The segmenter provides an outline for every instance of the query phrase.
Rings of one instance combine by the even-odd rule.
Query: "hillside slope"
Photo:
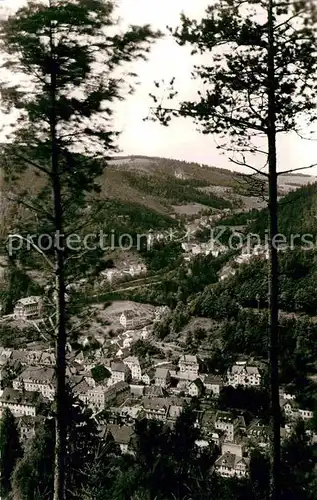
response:
[[[143,221],[147,220],[146,226],[151,225],[152,218],[157,227],[164,227],[181,216],[194,216],[202,211],[213,212],[226,209],[234,212],[239,210],[260,209],[266,204],[249,189],[245,182],[245,177],[241,174],[229,170],[172,159],[140,156],[112,157],[108,162],[100,181],[101,194],[99,199],[110,202],[113,206],[113,215],[124,216],[131,211],[139,217],[140,212],[144,214]],[[12,221],[25,216],[23,210],[17,208],[11,200],[13,186],[3,181],[0,168],[0,223],[2,237],[6,234],[12,225]],[[279,177],[281,195],[293,190],[299,186],[312,182],[314,178],[300,175],[292,176]],[[28,170],[21,178],[19,184],[29,193],[35,194],[38,189],[43,186],[43,178]]]
[[[317,183],[305,185],[295,190],[290,192],[280,200],[278,211],[278,230],[289,239],[294,235],[298,234],[302,236],[306,234],[315,235],[315,240],[317,235]],[[250,229],[253,232],[263,235],[268,226],[268,210],[264,209],[256,214]],[[297,243],[300,242],[298,238]]]

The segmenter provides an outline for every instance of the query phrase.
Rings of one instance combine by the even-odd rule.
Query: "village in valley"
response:
[[[262,418],[236,408],[232,409],[229,402],[219,405],[223,392],[231,388],[250,389],[260,392],[267,374],[267,368],[260,359],[237,359],[225,372],[208,370],[208,360],[198,354],[190,354],[180,342],[159,342],[154,334],[155,326],[171,313],[170,307],[116,300],[102,305],[93,306],[87,332],[82,334],[77,340],[79,348],[75,350],[68,342],[67,349],[67,381],[75,396],[90,408],[102,435],[110,434],[123,453],[133,453],[134,423],[136,419],[156,419],[172,427],[185,407],[191,406],[196,413],[196,426],[200,429],[202,438],[196,443],[201,448],[215,446],[218,451],[218,456],[213,469],[223,477],[248,477],[251,451],[258,445],[264,450],[269,447],[269,426],[264,423]],[[21,440],[25,445],[45,418],[45,410],[55,397],[55,351],[42,339],[37,342],[30,342],[24,349],[0,348],[0,374],[1,382],[0,411],[7,407],[17,419]],[[36,328],[40,331],[43,326],[43,298],[39,296],[28,296],[17,301],[12,314],[2,317],[2,321]],[[298,419],[308,422],[313,416],[313,412],[299,406],[292,395],[282,388],[280,394],[280,401],[284,419],[281,435],[285,438],[290,434]],[[242,252],[236,259],[237,263],[254,258],[266,258],[264,250],[255,249],[251,255]],[[185,261],[191,260],[192,247],[185,246]],[[146,268],[140,265],[132,276],[144,273]],[[100,314],[102,318],[97,325],[96,320]]]

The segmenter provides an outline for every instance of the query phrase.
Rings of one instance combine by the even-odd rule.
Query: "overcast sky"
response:
[[[176,87],[182,88],[183,96],[193,96],[197,84],[189,78],[193,62],[188,48],[178,47],[170,36],[154,44],[148,62],[138,63],[137,68],[141,82],[134,95],[129,98],[117,107],[116,124],[122,131],[119,145],[123,154],[134,154],[166,157],[194,161],[220,167],[233,168],[226,157],[218,154],[213,137],[199,134],[190,120],[175,120],[170,127],[166,128],[157,123],[142,121],[148,114],[152,102],[148,95],[154,89],[153,81],[163,79],[167,81],[176,76]],[[119,14],[125,23],[137,24],[150,23],[156,28],[165,29],[166,25],[177,26],[181,11],[191,16],[198,18],[202,16],[206,6],[213,0],[117,0],[119,7]],[[280,138],[278,145],[279,155],[279,171],[309,165],[317,161],[317,142],[303,140],[293,136]],[[24,0],[1,0],[2,5],[21,5]],[[306,172],[317,176],[317,167]]]

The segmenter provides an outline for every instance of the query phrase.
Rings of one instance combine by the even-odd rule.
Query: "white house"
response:
[[[44,354],[44,352],[37,350],[34,350],[30,351],[25,351],[25,355],[27,364],[35,366],[41,363],[42,358]]]
[[[154,375],[155,385],[160,386],[164,388],[168,387],[171,378],[169,370],[165,368],[159,367],[157,367]]]
[[[149,335],[150,331],[149,333],[149,328],[148,326],[144,326],[141,331],[140,333],[140,337],[143,341],[144,340],[148,339]]]
[[[261,382],[261,375],[258,368],[254,366],[248,366],[246,362],[236,362],[236,364],[231,367],[227,372],[228,385],[235,387],[239,386],[239,385],[247,387],[253,387],[251,386],[259,387]]]
[[[43,305],[41,296],[28,296],[30,297],[23,298],[17,301],[14,308],[14,318],[18,320],[22,320],[24,321],[29,320],[36,319],[40,318]]]
[[[56,380],[55,375],[55,370],[50,367],[45,367],[33,368],[29,367],[20,374],[13,382],[13,388],[17,390],[21,390],[41,392],[42,396],[50,400],[54,400]]]
[[[155,311],[155,321],[160,321],[169,314],[170,310],[168,306],[159,306]]]
[[[170,404],[166,398],[143,398],[143,406],[146,418],[148,419],[152,419],[165,421],[167,417]]]
[[[125,348],[130,348],[131,346],[135,341],[133,337],[134,336],[129,336],[125,338],[124,338],[122,343],[122,347]]]
[[[309,420],[313,418],[313,412],[309,410],[305,409],[300,409],[299,407],[298,412],[299,417],[305,420]]]
[[[207,375],[204,379],[203,383],[207,391],[208,392],[212,393],[213,396],[218,397],[220,393],[220,391],[223,385],[222,378],[218,376]]]
[[[129,367],[125,364],[121,362],[113,362],[115,363],[111,363],[111,378],[109,382],[111,385],[115,384],[119,382],[125,382],[129,380],[131,375],[131,373]]]
[[[247,477],[248,473],[249,465],[249,459],[240,457],[233,454],[229,452],[227,452],[215,461],[215,471],[223,477]]]
[[[81,378],[92,388],[96,387],[96,382],[92,374],[91,370],[81,371]]]
[[[131,329],[144,327],[145,325],[149,323],[149,320],[146,314],[138,314],[134,311],[132,310],[128,310],[123,312],[122,313],[119,318],[119,321],[125,330],[129,330]]]
[[[88,390],[86,393],[82,393],[78,396],[84,403],[95,411],[100,411],[104,409],[105,407],[106,402],[107,388],[104,386],[98,386]]]
[[[199,366],[197,356],[193,355],[182,355],[179,361],[179,378],[181,378],[189,380],[194,380],[198,378]]]
[[[299,408],[295,401],[293,400],[287,400],[283,402],[282,403],[283,409],[286,416],[292,419],[298,419],[298,418],[306,420],[310,420],[313,416],[313,412],[309,410]]]
[[[140,264],[131,265],[129,269],[129,272],[132,277],[146,274],[147,272],[147,268],[145,264],[143,263],[138,263]]]
[[[150,385],[152,380],[153,380],[155,372],[153,368],[147,368],[142,371],[142,379],[141,377],[142,382],[146,385]]]
[[[121,426],[116,424],[108,424],[106,431],[111,434],[116,444],[120,447],[121,453],[125,454],[128,453],[133,453],[133,450],[131,449],[132,441],[134,434],[134,430],[132,426],[124,425]]]
[[[188,387],[188,392],[191,397],[198,397],[202,395],[204,390],[204,386],[200,378],[197,378],[190,383]]]
[[[52,366],[52,367],[56,365],[56,357],[54,352],[43,352],[41,357],[40,360],[40,364],[43,365],[48,366]]]
[[[238,427],[239,423],[238,419],[234,418],[229,412],[224,412],[218,411],[216,415],[215,421],[214,424],[215,429],[223,431],[225,439],[225,441],[230,441],[230,442],[234,441],[235,433]]]
[[[284,391],[280,391],[280,394],[283,400],[295,400],[295,395],[293,394],[285,393]]]
[[[5,388],[0,399],[0,403],[1,413],[5,407],[9,408],[12,413],[15,417],[19,417],[27,415],[30,416],[36,416],[36,407],[37,403],[40,399],[40,394],[37,392],[24,391],[24,392],[12,389],[13,388]]]
[[[144,366],[144,362],[139,360],[136,356],[129,356],[123,360],[123,363],[128,366],[129,370],[130,368],[132,380],[139,381],[143,380],[142,379],[142,371]]]

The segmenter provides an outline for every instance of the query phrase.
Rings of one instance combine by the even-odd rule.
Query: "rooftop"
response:
[[[215,465],[217,467],[224,466],[229,468],[232,469],[236,468],[238,464],[243,464],[244,466],[248,466],[249,462],[249,458],[242,458],[229,452],[226,452],[226,453],[216,460]]]
[[[157,397],[159,398],[144,398],[143,401],[143,406],[145,409],[154,410],[159,410],[163,409],[167,410],[170,405],[170,404],[167,398],[163,398]]]
[[[167,368],[157,367],[155,373],[155,378],[161,378],[165,379],[167,378],[169,374],[169,370]]]
[[[134,433],[133,427],[125,425],[119,426],[121,425],[113,424],[108,424],[106,428],[106,432],[110,432],[113,437],[114,441],[118,444],[124,444],[128,445],[133,437]]]
[[[233,423],[235,419],[229,412],[224,412],[218,411],[216,415],[216,421],[220,421],[224,422]]]
[[[38,382],[48,382],[52,383],[55,378],[55,372],[54,368],[50,367],[29,367],[23,371],[19,377],[20,379],[25,380],[30,380]]]
[[[180,362],[191,363],[198,363],[197,356],[195,355],[182,355],[180,359]]]
[[[0,399],[2,403],[22,404],[31,406],[35,404],[38,400],[40,398],[40,394],[38,392],[28,391],[21,391],[15,390],[11,388],[5,388]]]
[[[194,380],[189,384],[191,385],[193,384],[200,389],[204,388],[203,387],[203,384],[200,378],[198,378]]]
[[[117,372],[121,372],[125,373],[127,371],[127,367],[124,363],[120,362],[116,363],[111,363],[111,368],[112,372],[116,371]]]
[[[41,300],[41,296],[31,296],[23,298],[22,298],[17,301],[17,304],[28,305],[34,304],[34,305],[39,303]]]
[[[123,381],[121,381],[114,384],[108,388],[105,392],[106,396],[111,397],[109,396],[114,396],[124,391],[126,391],[130,392],[130,389],[129,384]]]
[[[213,375],[207,375],[204,380],[205,385],[206,384],[215,385],[221,385],[222,383],[222,378],[221,376]]]

